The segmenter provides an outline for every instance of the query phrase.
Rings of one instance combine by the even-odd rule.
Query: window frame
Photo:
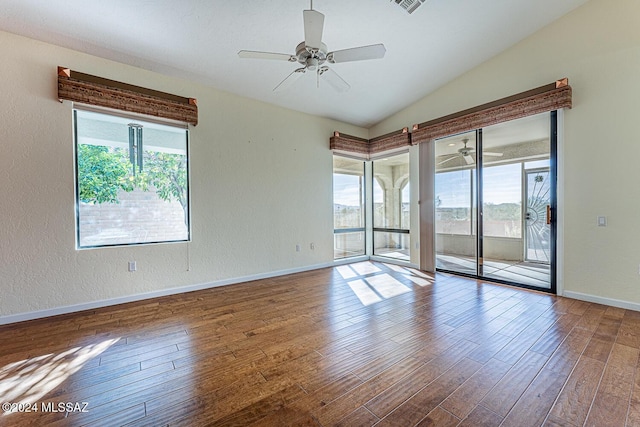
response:
[[[367,192],[367,174],[366,169],[367,160],[339,154],[334,154],[332,157],[333,166],[332,167],[332,195],[333,219],[334,261],[338,261],[367,255],[367,245],[368,241],[367,232],[367,224],[368,206],[366,194]],[[361,211],[360,216],[362,225],[359,227],[345,227],[337,228],[335,222],[335,161],[336,157],[362,163],[362,175],[354,175],[359,177],[360,181],[361,201],[360,207]],[[351,234],[354,233],[362,233],[363,248],[362,253],[337,257],[335,256],[336,246],[335,240],[338,235],[345,234]],[[349,174],[340,174],[344,176]]]
[[[74,199],[75,221],[75,240],[76,250],[82,250],[106,248],[141,246],[178,243],[189,243],[192,239],[191,182],[190,135],[190,127],[189,123],[140,114],[121,111],[108,108],[91,106],[83,104],[73,103],[72,108],[74,167]],[[128,120],[138,121],[185,130],[186,182],[186,201],[187,211],[185,217],[187,221],[186,228],[186,239],[172,239],[137,242],[127,242],[90,245],[82,245],[80,231],[80,192],[78,163],[79,157],[78,124],[77,111],[101,114]]]
[[[373,245],[371,248],[371,255],[388,259],[402,260],[398,258],[390,256],[386,253],[376,253],[376,249],[375,245],[376,239],[376,235],[389,234],[398,236],[401,240],[406,237],[407,240],[411,234],[410,224],[410,220],[407,228],[403,228],[402,213],[402,207],[403,203],[402,194],[405,187],[410,184],[410,162],[408,149],[390,153],[383,154],[369,160],[371,167],[371,184],[372,191],[370,204],[370,208],[372,213],[371,224],[371,238]],[[377,162],[396,157],[407,155],[407,176],[399,193],[399,215],[397,227],[390,227],[385,225],[381,226],[376,226],[376,219],[377,219],[375,206],[376,202],[375,193],[376,182],[383,193],[382,205],[386,207],[386,201],[384,198],[384,190],[376,176],[375,168]],[[407,243],[408,256],[410,260],[411,247],[410,242]]]

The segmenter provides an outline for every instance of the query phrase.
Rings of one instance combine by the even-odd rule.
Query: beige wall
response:
[[[255,275],[300,269],[332,262],[332,154],[328,148],[329,138],[335,129],[367,138],[367,130],[242,98],[186,81],[168,77],[9,34],[0,32],[0,91],[2,98],[0,119],[0,324],[3,317],[82,304]],[[56,69],[58,65],[112,79],[198,99],[200,125],[191,129],[192,243],[168,244],[77,251],[75,247],[73,150],[71,104],[57,102]],[[137,260],[138,271],[132,274],[127,271],[128,260]],[[302,251],[294,251],[299,242]]]
[[[453,81],[415,104],[370,129],[372,137],[546,84],[567,76],[573,89],[573,109],[564,112],[564,133],[561,143],[562,156],[560,165],[563,241],[560,284],[568,295],[638,308],[640,303],[640,215],[640,146],[638,113],[640,109],[640,33],[638,29],[640,2],[636,0],[593,0],[513,47]],[[608,217],[608,227],[596,227],[596,219],[600,214]]]

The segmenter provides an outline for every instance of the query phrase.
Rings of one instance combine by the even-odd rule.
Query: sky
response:
[[[360,204],[359,185],[359,181],[360,177],[354,175],[334,174],[333,177],[333,182],[334,204],[338,204],[350,206],[357,206]]]

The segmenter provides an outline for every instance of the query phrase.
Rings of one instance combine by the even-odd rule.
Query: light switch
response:
[[[606,216],[598,216],[597,221],[598,226],[602,227],[606,227],[607,225],[607,220]]]

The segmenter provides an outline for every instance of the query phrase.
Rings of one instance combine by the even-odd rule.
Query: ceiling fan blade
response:
[[[322,77],[322,79],[334,89],[339,92],[345,92],[350,89],[350,85],[343,79],[334,71],[326,66],[324,66],[318,69],[318,78]]]
[[[328,53],[327,57],[327,61],[331,63],[339,63],[353,61],[357,61],[375,59],[383,58],[386,52],[386,49],[383,44],[376,44],[374,45],[364,46],[336,51]]]
[[[467,155],[462,157],[464,158],[464,159],[468,165],[470,165],[474,163],[474,161],[473,157]]]
[[[293,55],[288,54],[276,53],[264,52],[256,51],[240,50],[237,55],[241,58],[257,59],[280,60],[292,62],[296,62],[297,58]]]
[[[323,14],[314,10],[303,10],[305,38],[305,44],[308,49],[320,49],[322,45],[322,41],[324,18]]]
[[[296,81],[306,72],[306,68],[300,68],[295,70],[290,74],[272,90],[275,92],[280,92],[288,88]]]
[[[443,161],[440,162],[435,165],[438,166],[448,162],[458,157],[459,156],[455,155],[453,156],[448,158]]]
[[[503,153],[489,152],[487,152],[483,151],[482,154],[485,155],[491,156],[502,157],[503,155]]]

